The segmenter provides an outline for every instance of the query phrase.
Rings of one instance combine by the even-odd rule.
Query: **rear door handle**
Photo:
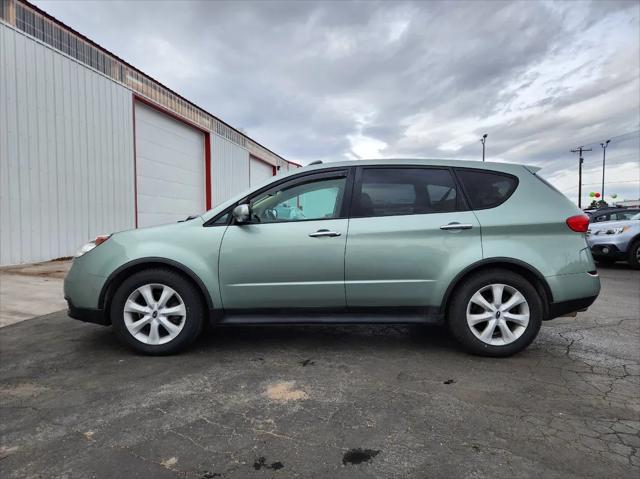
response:
[[[331,231],[327,229],[321,229],[313,233],[309,234],[309,237],[334,237],[341,236],[341,232]]]
[[[463,230],[470,229],[474,226],[471,224],[466,224],[455,222],[451,222],[451,223],[444,225],[440,226],[441,231],[442,230]]]

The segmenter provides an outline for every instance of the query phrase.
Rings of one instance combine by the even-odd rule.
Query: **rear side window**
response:
[[[355,193],[352,216],[367,217],[440,213],[455,211],[457,199],[456,184],[449,170],[430,168],[365,168],[362,173],[360,186]]]
[[[630,220],[636,213],[637,215],[637,211],[633,210],[635,211],[631,211],[612,213],[610,217],[611,220]]]
[[[513,176],[496,172],[466,169],[456,169],[456,173],[464,189],[468,199],[473,209],[482,209],[493,208],[505,202],[516,189],[518,182],[517,178]]]

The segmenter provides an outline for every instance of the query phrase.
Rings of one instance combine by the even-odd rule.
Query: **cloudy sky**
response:
[[[594,149],[585,154],[584,192],[599,191],[602,172],[602,139],[613,138],[607,152],[606,191],[628,199],[640,197],[640,3],[636,1],[544,1],[356,2],[187,2],[88,2],[36,0],[37,5],[174,90],[248,134],[286,158],[303,163],[358,158],[394,157],[481,158],[480,135],[487,133],[487,159],[541,165],[543,175],[575,200],[577,196],[577,157],[569,151],[580,144]]]

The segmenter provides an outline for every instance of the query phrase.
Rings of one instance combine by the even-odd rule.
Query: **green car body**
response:
[[[416,321],[417,316],[402,313],[419,311],[425,322],[446,320],[449,304],[457,286],[468,276],[488,268],[499,268],[522,276],[538,290],[543,307],[543,320],[585,309],[596,299],[601,286],[584,234],[568,228],[567,219],[582,214],[566,197],[535,176],[535,168],[512,164],[443,160],[369,160],[309,166],[277,177],[238,196],[194,219],[174,224],[116,233],[91,251],[75,259],[65,281],[64,292],[73,318],[109,325],[113,317],[110,302],[120,284],[133,274],[152,267],[174,270],[198,290],[209,320],[224,322],[235,315],[251,323],[251,317],[271,317],[278,322],[302,322],[300,311],[318,313],[314,321],[354,322],[355,316],[348,313],[358,312],[362,321]],[[433,169],[449,171],[456,180],[457,204],[446,211],[421,214],[397,214],[369,217],[351,214],[350,203],[365,169],[375,169],[384,176],[383,168]],[[250,200],[253,194],[285,184],[333,174],[344,174],[341,208],[333,217],[239,224],[234,219],[233,208]],[[496,207],[472,208],[459,174],[485,170],[513,178],[515,189]],[[295,216],[299,206],[284,203],[273,215]],[[336,232],[336,236],[309,236],[315,232]],[[309,212],[313,206],[305,205],[301,211]],[[441,229],[452,224],[454,229]]]

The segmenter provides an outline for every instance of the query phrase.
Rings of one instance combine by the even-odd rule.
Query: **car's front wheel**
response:
[[[204,320],[204,310],[198,290],[192,283],[174,271],[162,269],[149,269],[137,273],[129,277],[118,287],[111,302],[110,313],[113,326],[118,337],[127,345],[141,353],[159,355],[175,353],[183,349],[196,339],[201,332]]]
[[[485,356],[502,357],[512,355],[526,348],[537,337],[542,321],[543,309],[540,295],[530,282],[518,274],[506,270],[494,269],[480,272],[465,279],[456,289],[449,308],[448,317],[449,328],[456,339],[471,353]]]

